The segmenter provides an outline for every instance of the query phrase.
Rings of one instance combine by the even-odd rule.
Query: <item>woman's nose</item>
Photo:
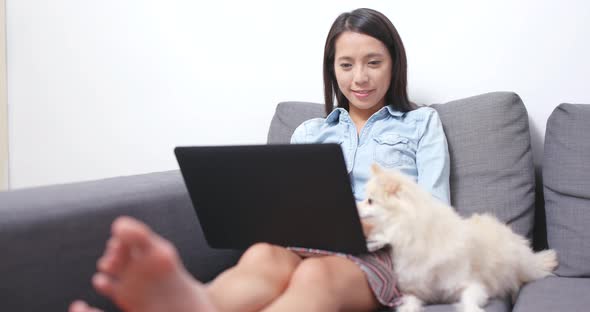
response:
[[[354,83],[361,85],[367,83],[369,79],[368,77],[368,73],[366,69],[367,68],[363,66],[357,68],[354,74]]]

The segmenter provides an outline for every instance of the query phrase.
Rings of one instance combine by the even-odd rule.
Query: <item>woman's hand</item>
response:
[[[365,236],[365,238],[368,238],[372,231],[373,231],[374,227],[374,226],[372,223],[365,220],[361,219],[362,229],[363,227],[363,232]]]

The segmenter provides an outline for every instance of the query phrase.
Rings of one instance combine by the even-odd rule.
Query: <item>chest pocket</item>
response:
[[[343,155],[347,169],[347,172],[350,173],[352,169],[351,156],[351,149],[342,137],[330,137],[332,138],[325,139],[320,142],[324,144],[331,143],[332,143],[340,145]]]
[[[406,164],[406,165],[410,165],[415,162],[412,150],[411,152],[408,138],[400,136],[396,134],[388,134],[373,138],[376,142],[374,153],[374,159],[381,166],[390,168]]]

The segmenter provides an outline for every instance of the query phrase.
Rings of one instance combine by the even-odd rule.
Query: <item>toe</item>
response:
[[[80,300],[73,301],[68,310],[68,312],[103,312],[102,310],[92,307],[91,307],[85,302],[81,300]]]
[[[126,245],[121,243],[119,239],[113,238],[108,242],[107,250],[103,256],[97,261],[97,267],[99,272],[102,272],[112,276],[118,276],[124,269],[128,263],[129,259],[129,249]]]
[[[152,232],[147,225],[135,219],[128,217],[119,217],[113,223],[112,230],[113,236],[120,240],[121,244],[132,250],[136,249],[142,251],[147,249],[150,245],[150,241],[152,234]]]
[[[116,281],[114,280],[106,274],[102,273],[97,273],[93,276],[92,281],[92,283],[95,289],[101,294],[107,297],[111,297],[112,296]]]
[[[69,307],[68,312],[86,312],[88,307],[86,303],[85,302],[80,300],[75,300],[77,301],[72,302]]]
[[[103,310],[93,307],[89,307],[89,310],[86,312],[104,312]]]
[[[124,246],[118,237],[114,237],[114,236],[107,241],[105,254],[117,254],[123,247]]]

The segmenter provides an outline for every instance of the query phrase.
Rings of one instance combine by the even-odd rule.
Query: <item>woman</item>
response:
[[[130,218],[122,217],[114,222],[112,235],[104,255],[98,262],[98,272],[93,278],[94,287],[126,311],[371,311],[383,306],[397,306],[400,296],[396,289],[390,252],[386,247],[369,254],[358,257],[321,251],[281,247],[262,243],[253,245],[243,255],[237,265],[225,271],[209,284],[204,285],[195,280],[184,269],[173,246],[141,223]],[[402,42],[392,23],[381,13],[368,9],[358,9],[340,15],[333,24],[327,38],[324,56],[324,86],[327,117],[306,121],[295,130],[291,143],[315,143],[336,142],[341,144],[357,200],[362,201],[371,163],[377,162],[386,167],[394,167],[414,178],[423,187],[444,202],[449,202],[449,159],[446,141],[438,115],[431,108],[417,108],[408,100],[406,58]],[[71,305],[69,312],[98,311],[78,300]],[[339,105],[334,110],[334,97]]]

